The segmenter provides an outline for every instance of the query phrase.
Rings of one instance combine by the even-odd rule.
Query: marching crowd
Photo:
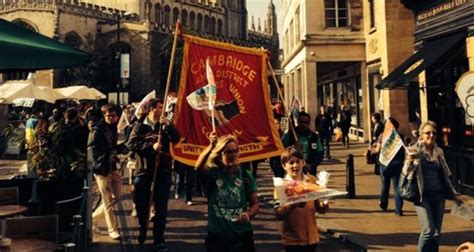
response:
[[[173,169],[178,173],[175,198],[179,198],[185,192],[186,205],[191,205],[193,188],[196,181],[208,201],[208,232],[205,242],[207,251],[255,251],[251,219],[258,214],[259,204],[257,194],[256,173],[258,162],[241,164],[238,159],[239,145],[237,138],[231,135],[218,137],[214,131],[209,136],[209,145],[201,154],[193,167],[174,161],[170,153],[170,144],[179,142],[180,136],[169,117],[163,116],[163,99],[151,99],[145,105],[135,109],[129,105],[121,112],[114,104],[107,104],[99,108],[93,106],[80,109],[74,107],[55,109],[49,119],[39,112],[26,121],[26,139],[31,159],[39,159],[38,152],[45,148],[53,149],[61,155],[70,156],[68,160],[78,160],[80,156],[87,156],[88,167],[93,173],[102,199],[101,204],[93,213],[93,230],[97,230],[97,222],[104,217],[111,239],[120,239],[120,233],[114,207],[121,196],[121,180],[119,154],[129,155],[129,165],[133,167],[132,197],[139,226],[138,243],[143,244],[147,240],[148,222],[153,207],[153,243],[157,251],[168,251],[164,237]],[[377,158],[382,149],[384,127],[390,123],[396,130],[399,125],[395,118],[388,118],[384,124],[380,114],[372,114],[373,129],[367,155],[368,163],[374,163],[374,172],[380,175],[381,181],[380,208],[384,211],[388,209],[389,188],[392,180],[395,194],[395,214],[403,216],[403,202],[406,192],[401,192],[401,181],[407,178],[415,181],[414,197],[408,199],[413,202],[422,228],[418,246],[418,251],[438,251],[446,198],[462,203],[449,179],[450,173],[442,149],[436,145],[437,125],[431,121],[420,123],[412,142],[408,140],[388,165],[382,165]],[[341,140],[345,147],[349,148],[349,129],[351,125],[351,112],[343,104],[337,112],[328,113],[326,107],[322,106],[314,121],[315,132],[310,127],[312,120],[308,113],[300,111],[295,118],[295,127],[284,132],[279,128],[282,141],[286,149],[278,156],[270,158],[270,165],[275,177],[281,177],[289,180],[316,183],[317,168],[324,158],[331,159],[330,144],[335,132],[337,140]],[[275,197],[274,208],[275,217],[281,221],[281,238],[286,251],[315,251],[319,241],[315,213],[324,214],[329,208],[327,201],[311,201],[290,205],[282,205]],[[87,169],[73,169],[71,161],[60,176],[68,176],[75,171],[85,173]],[[42,177],[50,171],[37,168],[36,172]],[[281,114],[274,110],[275,122],[279,125]],[[118,125],[120,112],[127,123]],[[119,132],[123,133],[123,141],[119,141]]]

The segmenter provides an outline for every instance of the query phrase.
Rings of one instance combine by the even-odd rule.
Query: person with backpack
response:
[[[217,140],[217,134],[214,132],[209,136],[211,144],[202,153],[199,157],[196,163],[196,168],[201,175],[203,185],[207,191],[208,203],[208,223],[207,227],[208,233],[205,241],[206,247],[208,252],[226,251],[231,252],[238,252],[242,251],[251,252],[255,251],[255,248],[251,220],[257,213],[259,209],[259,203],[257,195],[257,185],[251,171],[241,168],[238,161],[239,148],[237,138],[231,135],[224,136]]]

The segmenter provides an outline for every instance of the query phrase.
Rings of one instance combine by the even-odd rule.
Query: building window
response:
[[[174,26],[177,22],[179,18],[179,10],[178,8],[174,8],[173,11],[173,28]]]
[[[202,21],[203,17],[202,19],[202,14],[198,14],[197,21],[197,31],[201,31],[202,29]]]
[[[182,23],[183,27],[187,27],[188,25],[187,19],[187,15],[188,15],[186,10],[183,10],[181,14],[182,18]]]
[[[65,43],[75,48],[80,48],[81,44],[82,44],[80,36],[75,32],[68,32],[70,33],[66,34],[64,41]]]
[[[211,19],[210,29],[211,27],[211,32],[212,34],[216,34],[216,20],[213,16]]]
[[[162,22],[162,15],[161,17],[162,13],[162,9],[160,4],[156,4],[155,7],[155,23],[157,24],[161,24]]]
[[[209,26],[210,21],[209,16],[206,15],[204,18],[204,32],[207,33],[209,32],[209,28],[210,24]]]
[[[218,22],[218,33],[219,35],[223,35],[222,32],[223,23],[221,19],[219,19]]]
[[[164,19],[163,23],[165,28],[167,29],[169,28],[170,18],[170,8],[169,6],[165,6],[164,11]]]
[[[38,32],[38,30],[32,25],[26,21],[19,19],[13,21],[11,22],[17,25],[22,27],[31,31]]]
[[[325,0],[325,15],[326,27],[347,27],[349,24],[349,19],[348,12],[349,14],[348,1],[346,0]]]
[[[194,30],[195,28],[195,14],[196,13],[192,12],[190,14],[190,30]]]
[[[299,41],[300,39],[300,11],[299,7],[298,7],[295,13],[295,33],[296,41]]]
[[[375,28],[376,24],[375,23],[375,1],[373,0],[369,0],[369,4],[370,24],[370,28]]]
[[[294,26],[293,19],[290,23],[289,28],[289,48],[287,49],[292,50],[294,43]]]

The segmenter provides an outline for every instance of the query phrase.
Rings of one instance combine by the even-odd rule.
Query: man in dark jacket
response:
[[[146,239],[148,208],[153,178],[153,171],[157,168],[157,176],[154,185],[154,199],[155,214],[153,231],[154,245],[158,251],[168,251],[165,244],[164,235],[171,182],[172,159],[169,153],[170,146],[170,142],[175,143],[179,142],[179,135],[172,123],[165,117],[160,118],[163,107],[163,101],[157,99],[153,99],[147,103],[148,115],[143,121],[136,124],[131,131],[128,143],[128,148],[139,156],[139,164],[135,171],[135,179],[134,183],[135,191],[135,201],[138,219],[139,219],[139,233],[138,240],[140,244],[144,243]],[[161,146],[158,145],[157,138],[160,127],[164,127],[162,135]],[[160,157],[159,167],[154,167],[158,153]]]
[[[106,127],[103,120],[101,111],[97,109],[90,111],[89,124],[90,130],[87,144],[88,160],[92,167],[91,166],[99,190],[101,194],[102,202],[100,206],[96,209],[92,215],[93,221],[93,229],[96,233],[98,230],[97,223],[100,217],[104,215],[105,217],[109,235],[112,239],[119,239],[120,235],[118,229],[117,219],[114,213],[114,207],[116,199],[113,195],[112,183],[113,175],[115,171],[115,159],[113,151],[113,141],[110,133]]]
[[[315,119],[315,127],[321,138],[324,142],[324,146],[326,154],[325,153],[326,158],[330,159],[331,158],[330,153],[330,144],[332,135],[331,130],[332,123],[332,119],[328,113],[326,112],[326,108],[324,105],[320,107],[320,112]]]
[[[296,144],[298,148],[302,148],[305,158],[309,173],[315,176],[317,171],[317,166],[322,162],[324,154],[324,149],[319,136],[316,132],[311,131],[309,127],[311,120],[309,115],[305,112],[299,112],[298,117],[298,125],[295,129],[296,133],[298,137],[298,141],[297,143],[291,131],[289,131],[283,135],[282,141],[285,147],[291,146]]]
[[[343,103],[340,108],[338,126],[340,127],[342,134],[342,141],[343,145],[347,148],[349,148],[349,132],[351,125],[351,117],[352,115],[350,109],[346,108],[346,107]]]

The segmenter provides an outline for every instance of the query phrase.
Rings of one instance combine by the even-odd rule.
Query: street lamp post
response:
[[[121,16],[120,14],[117,14],[117,49],[116,58],[118,70],[117,69],[118,75],[118,79],[116,89],[117,87],[117,104],[119,107],[121,106],[120,101],[121,90],[122,86],[121,79],[121,40],[120,28]]]
[[[121,107],[121,103],[124,100],[120,98],[123,86],[122,79],[122,72],[121,57],[122,53],[121,40],[121,18],[129,16],[134,15],[134,13],[127,12],[123,13],[113,13],[109,11],[103,11],[104,14],[110,15],[117,18],[115,19],[117,20],[106,22],[110,25],[113,25],[115,22],[117,26],[117,49],[115,57],[118,77],[116,85],[117,101],[117,105]],[[127,78],[129,77],[124,77]]]

